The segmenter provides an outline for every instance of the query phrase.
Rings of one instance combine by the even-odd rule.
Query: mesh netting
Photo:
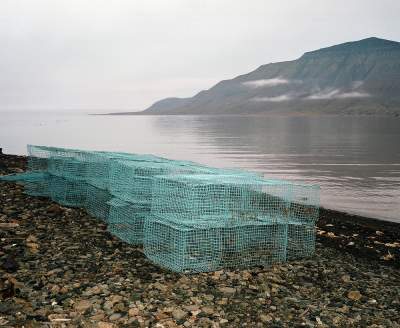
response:
[[[236,268],[266,265],[312,255],[315,249],[315,224],[319,214],[319,187],[263,178],[258,174],[237,170],[212,168],[192,162],[172,160],[151,155],[143,155],[115,152],[93,151],[29,145],[28,172],[0,178],[7,181],[20,181],[25,187],[25,193],[36,196],[46,196],[65,206],[85,207],[88,213],[105,221],[110,232],[126,242],[137,245],[144,244],[144,252],[154,263],[177,272],[199,272],[217,270],[230,267]]]
[[[50,197],[54,201],[62,205],[72,207],[84,207],[86,203],[87,195],[87,191],[88,185],[86,182],[79,180],[71,180],[64,178],[56,176],[51,176],[49,180]]]
[[[109,215],[110,207],[108,203],[111,199],[111,195],[107,190],[99,188],[90,184],[87,184],[87,194],[86,201],[84,206],[89,214],[102,220],[107,221]]]
[[[7,181],[19,182],[23,185],[25,189],[25,193],[32,196],[39,196],[48,197],[50,196],[49,185],[49,180],[50,176],[48,173],[36,171],[30,171],[32,172],[27,172],[15,174],[4,176],[0,176],[0,180]]]
[[[229,175],[225,174],[203,175],[194,174],[192,175],[177,175],[157,176],[154,181],[152,208],[152,214],[159,217],[167,217],[175,221],[187,220],[191,221],[204,220],[211,222],[215,220],[228,220],[237,224],[255,220],[274,221],[288,218],[289,213],[291,192],[291,185],[277,180],[266,180],[253,176],[241,176],[234,174]]]
[[[77,150],[52,147],[32,145],[27,145],[28,157],[28,171],[48,171],[48,162],[49,158],[59,156],[63,157],[72,156],[72,154],[79,151]]]
[[[35,181],[27,181],[23,182],[24,187],[25,189],[25,193],[32,196],[45,197],[50,197],[49,181],[49,177],[43,179],[39,179]]]
[[[289,211],[288,242],[288,247],[287,251],[288,259],[295,259],[310,256],[315,252],[316,230],[315,225],[319,217],[320,191],[319,187],[314,185],[299,184],[291,184],[291,199]]]
[[[262,265],[266,266],[275,263],[285,261],[286,257],[286,246],[287,224],[280,222],[259,221],[251,223],[230,226],[223,221],[216,221],[197,224],[193,222],[179,223],[174,220],[168,220],[164,218],[153,217],[145,222],[144,250],[146,256],[156,264],[168,269],[178,272],[190,273],[212,271],[230,267],[239,268]]]
[[[28,157],[28,162],[27,166],[29,171],[39,171],[44,172],[48,171],[48,159],[46,158],[32,157]]]
[[[268,265],[286,260],[287,228],[291,192],[290,185],[279,181],[265,180],[256,177],[231,175],[172,175],[155,177],[151,215],[145,224],[144,248],[146,256],[159,265],[180,272],[195,272],[215,270],[228,267],[246,267],[258,265]]]
[[[212,172],[211,170],[203,167],[191,165],[179,161],[157,162],[125,161],[116,160],[111,163],[110,186],[111,193],[115,196],[126,201],[137,202],[151,202],[153,181],[155,176],[166,174],[179,173]]]
[[[150,212],[150,203],[127,202],[118,198],[114,198],[109,202],[110,210],[108,220],[108,231],[120,238],[120,239],[132,244],[139,245],[143,243],[144,231],[144,223]]]
[[[0,176],[0,180],[5,181],[15,182],[34,181],[38,181],[46,179],[48,176],[48,174],[43,172],[24,172],[22,173],[18,173],[2,176]]]
[[[190,162],[165,160],[152,162],[153,161],[125,161],[118,160],[111,163],[110,186],[110,191],[114,198],[113,202],[111,203],[110,216],[108,220],[108,230],[122,239],[133,244],[143,244],[143,229],[145,220],[149,216],[151,207],[153,188],[153,182],[155,177],[160,174],[179,173],[212,172],[212,170]]]

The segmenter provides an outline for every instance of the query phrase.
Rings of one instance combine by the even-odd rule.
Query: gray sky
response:
[[[96,112],[122,110],[142,110],[161,98],[173,96],[191,96],[203,89],[207,89],[220,80],[246,73],[265,63],[295,59],[307,51],[343,42],[374,36],[400,41],[400,0],[277,0],[86,0],[0,0],[0,110],[80,110],[88,112]]]

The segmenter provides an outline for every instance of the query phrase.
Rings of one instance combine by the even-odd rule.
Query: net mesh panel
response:
[[[178,161],[158,162],[125,161],[118,160],[111,162],[110,185],[110,190],[113,195],[125,201],[138,202],[151,202],[153,181],[155,176],[159,175],[175,173],[188,173],[204,171],[209,171],[201,167],[193,166]]]
[[[178,221],[185,220],[206,220],[210,222],[214,220],[229,220],[241,223],[255,219],[272,220],[280,220],[289,216],[291,185],[278,180],[266,180],[250,175],[241,175],[233,174],[229,175],[225,174],[215,174],[167,175],[155,177],[154,182],[152,205],[152,214],[161,217],[167,216],[171,219]]]
[[[86,182],[79,180],[68,180],[68,179],[56,176],[51,176],[49,180],[49,184],[50,196],[52,200],[62,205],[72,207],[84,207],[86,203],[87,195],[87,191],[88,185]]]
[[[107,221],[108,225],[107,230],[122,240],[131,244],[138,245],[143,244],[144,230],[144,223],[150,212],[150,203],[137,203],[127,202],[117,198],[113,198],[109,203],[110,209],[109,216]]]
[[[31,196],[46,197],[50,197],[50,193],[49,182],[50,177],[48,175],[46,178],[30,181],[24,181],[23,184],[25,193]]]
[[[122,160],[126,161],[141,162],[161,162],[165,160],[155,156],[147,155],[124,154],[120,153],[100,152],[78,151],[74,150],[70,153],[63,151],[61,157],[59,154],[52,156],[48,159],[48,170],[51,174],[71,179],[81,179],[86,181],[92,185],[102,189],[110,189],[110,172],[113,162]]]
[[[108,203],[111,199],[111,195],[107,190],[98,188],[90,184],[87,184],[87,194],[86,201],[84,206],[87,211],[91,216],[96,217],[103,220],[103,221],[107,221],[109,215],[110,207],[109,203]]]
[[[266,181],[252,176],[218,175],[176,175],[155,177],[151,215],[145,223],[144,249],[146,256],[159,265],[178,272],[197,272],[217,270],[230,267],[237,268],[261,265],[268,265],[286,260],[287,227],[291,191],[289,184],[278,181]]]
[[[48,160],[47,158],[31,157],[32,156],[28,157],[27,167],[29,171],[39,171],[44,172],[48,171]]]
[[[21,173],[17,173],[8,175],[0,176],[0,180],[14,182],[34,181],[42,180],[48,177],[48,174],[47,174],[43,172],[25,172]]]
[[[289,211],[288,242],[288,259],[296,259],[310,256],[315,252],[316,232],[315,226],[319,217],[320,195],[320,186],[301,184],[296,183],[291,185],[292,193]]]
[[[85,180],[85,178],[88,174],[88,163],[77,160],[73,157],[59,156],[53,156],[48,159],[48,172],[52,175],[69,179],[80,180]]]
[[[30,145],[28,145],[28,157],[29,155],[28,164],[28,170],[47,170],[47,162],[50,158],[54,157],[70,159],[73,158],[77,159],[81,159],[85,156],[89,156],[97,152],[92,151],[88,151],[75,149],[70,149],[53,147]]]
[[[111,163],[110,186],[110,191],[115,199],[111,204],[110,215],[108,221],[108,228],[110,232],[118,236],[122,239],[133,244],[143,244],[143,232],[144,222],[150,213],[153,189],[153,185],[154,177],[161,174],[178,173],[214,172],[214,170],[198,165],[189,162],[164,160],[155,162],[149,161],[122,161],[118,160]]]
[[[256,223],[230,226],[222,221],[216,221],[202,225],[191,223],[184,224],[157,217],[152,217],[145,221],[145,230],[144,245],[145,255],[151,260],[158,265],[176,272],[191,273],[212,271],[227,268],[242,268],[262,265],[266,266],[286,260],[286,248],[285,241],[287,234],[287,225],[283,222],[276,222],[260,221]]]
[[[49,187],[49,181],[50,175],[44,172],[36,171],[32,171],[4,176],[0,176],[0,180],[6,181],[19,182],[24,186],[24,190],[26,194],[33,196],[39,196],[48,197],[50,196]]]
[[[64,157],[71,157],[73,153],[81,152],[78,150],[72,149],[68,149],[53,147],[42,146],[32,145],[27,145],[28,157],[28,171],[48,171],[48,162],[49,158],[57,156]]]
[[[124,154],[104,153],[96,154],[97,157],[97,161],[92,163],[89,172],[88,180],[94,185],[98,186],[100,188],[105,188],[111,190],[112,186],[114,182],[111,176],[114,163],[121,161],[131,162],[138,163],[158,163],[163,162],[166,160],[150,155]]]

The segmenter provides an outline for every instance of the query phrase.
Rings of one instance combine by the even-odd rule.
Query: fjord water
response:
[[[266,176],[315,183],[321,185],[321,202],[324,207],[377,218],[400,222],[400,118],[331,116],[317,117],[268,117],[246,116],[93,116],[84,114],[44,112],[1,112],[0,117],[0,146],[8,154],[25,154],[27,143],[74,148],[149,153],[176,159],[192,160],[219,167],[238,167],[261,172]]]

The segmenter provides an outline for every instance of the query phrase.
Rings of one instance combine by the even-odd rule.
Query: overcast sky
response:
[[[126,110],[142,110],[161,98],[173,96],[184,97],[193,95],[203,89],[207,89],[220,80],[248,72],[265,63],[295,59],[307,51],[343,42],[374,36],[400,41],[400,0],[394,0],[228,0],[25,0],[0,0],[0,110],[81,110],[87,112]]]

